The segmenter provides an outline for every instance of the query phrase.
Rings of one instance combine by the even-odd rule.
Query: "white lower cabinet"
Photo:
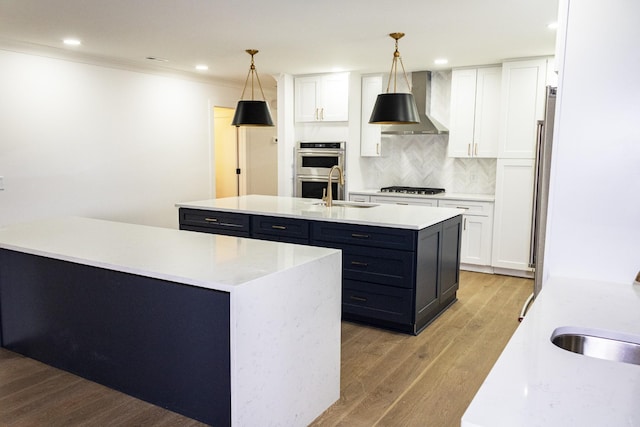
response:
[[[492,256],[492,267],[530,272],[529,263],[531,232],[534,168],[535,159],[497,159],[494,229]]]
[[[358,202],[370,202],[370,197],[369,195],[355,194],[350,194],[349,197],[349,201]]]
[[[399,204],[400,205],[416,205],[436,207],[438,206],[438,199],[422,198],[401,197],[389,196],[382,196],[372,195],[369,202],[374,203]]]
[[[438,207],[456,208],[465,209],[465,214],[463,215],[461,245],[461,263],[482,266],[490,266],[491,261],[493,219],[493,203],[489,202],[474,202],[459,200],[447,199],[438,201]]]

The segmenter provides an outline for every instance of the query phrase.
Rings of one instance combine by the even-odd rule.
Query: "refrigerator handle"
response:
[[[540,119],[537,123],[537,133],[536,150],[537,150],[534,169],[533,189],[532,212],[530,232],[530,242],[529,263],[529,267],[534,269],[536,261],[535,256],[537,243],[536,238],[537,234],[538,216],[538,198],[540,179],[540,173],[541,153],[544,135],[544,121]]]

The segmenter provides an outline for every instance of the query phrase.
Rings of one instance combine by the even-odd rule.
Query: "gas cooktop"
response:
[[[414,194],[421,194],[428,195],[437,194],[445,192],[445,189],[441,188],[418,187],[396,186],[392,186],[386,187],[381,188],[381,192],[397,193]]]

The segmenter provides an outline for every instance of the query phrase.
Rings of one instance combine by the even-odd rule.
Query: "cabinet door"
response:
[[[336,121],[348,121],[348,115],[349,83],[349,73],[335,73],[325,75],[301,77],[295,78],[295,122]]]
[[[215,234],[219,234],[243,237],[250,237],[250,215],[239,213],[179,208],[179,226],[181,230],[196,231]]]
[[[416,205],[433,207],[437,207],[438,200],[431,198],[418,198],[420,197],[412,198],[406,197],[384,196],[370,196],[370,202],[373,203],[396,204],[403,205]]]
[[[451,97],[450,124],[448,146],[448,156],[453,157],[471,157],[473,152],[475,114],[476,102],[476,91],[477,69],[452,70]]]
[[[459,287],[460,247],[462,233],[461,226],[461,217],[459,216],[442,222],[442,236],[440,248],[441,263],[440,264],[440,291],[439,299],[441,307],[451,302],[455,297],[456,292]]]
[[[349,197],[349,201],[358,202],[370,202],[370,196],[368,195],[358,194],[350,193]]]
[[[461,263],[487,266],[491,264],[492,217],[465,215],[463,217],[461,252]]]
[[[320,121],[348,121],[349,80],[349,73],[334,73],[323,76],[321,87],[322,92],[318,103]]]
[[[295,79],[295,122],[314,122],[318,120],[318,97],[320,81],[319,77],[315,76],[311,77],[301,77]]]
[[[303,244],[309,244],[309,222],[305,220],[257,215],[251,216],[251,237],[258,239],[285,242]]]
[[[368,122],[378,95],[382,90],[382,75],[362,76],[361,112],[361,128],[360,151],[360,155],[364,157],[376,157],[381,155],[381,129],[380,125],[370,124]]]
[[[463,214],[462,227],[461,254],[461,263],[487,266],[491,265],[492,236],[493,222],[493,203],[484,201],[480,202],[448,199],[439,201],[437,206],[442,207],[465,209],[467,213]]]
[[[478,68],[477,75],[475,106],[475,121],[473,139],[473,157],[496,158],[498,153],[498,136],[500,113],[500,100],[502,71],[502,67]]]
[[[366,246],[376,248],[382,248],[404,250],[410,251],[415,250],[415,245],[416,233],[410,230],[394,228],[360,225],[341,223],[318,221],[311,224],[312,245],[335,247],[334,244],[341,245]]]
[[[501,115],[499,133],[499,144],[498,157],[503,158],[524,158],[533,159],[535,155],[535,149],[537,121],[543,119],[546,76],[546,59],[509,62],[504,63],[502,70]]]
[[[532,213],[533,185],[534,173],[534,160],[526,159],[498,159],[497,166],[493,244],[492,257],[492,266],[496,267],[527,271],[531,270],[528,266],[529,262],[530,240]]]

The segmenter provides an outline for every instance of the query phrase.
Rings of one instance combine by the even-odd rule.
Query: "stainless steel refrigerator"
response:
[[[534,295],[538,294],[542,287],[543,261],[547,216],[549,183],[552,149],[552,145],[557,88],[549,86],[546,88],[545,119],[538,122],[537,147],[537,153],[535,165],[535,173],[533,203],[533,216],[531,234],[530,267],[535,268],[534,289]]]
[[[546,95],[544,120],[538,121],[537,134],[537,152],[534,171],[533,210],[531,229],[529,268],[535,268],[534,283],[534,291],[524,305],[519,320],[522,320],[529,306],[542,288],[544,252],[547,217],[549,184],[553,134],[557,87],[547,86]]]

